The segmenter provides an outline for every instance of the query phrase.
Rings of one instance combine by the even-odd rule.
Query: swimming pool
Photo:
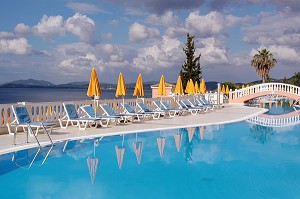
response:
[[[97,139],[90,139],[58,143],[52,150],[42,166],[40,165],[44,159],[46,153],[50,148],[44,148],[31,167],[27,169],[37,149],[32,149],[0,156],[0,182],[1,198],[120,198],[124,199],[131,198],[181,198],[298,198],[300,194],[300,125],[282,128],[262,127],[245,121],[231,124],[170,130],[165,130],[120,136],[114,136]],[[133,143],[142,143],[140,165],[137,158]],[[182,144],[178,153],[174,136],[182,135]],[[118,165],[116,150],[116,145],[119,156],[124,152],[122,165]],[[162,146],[165,140],[164,150],[159,151],[158,145]],[[19,166],[26,168],[22,170]]]

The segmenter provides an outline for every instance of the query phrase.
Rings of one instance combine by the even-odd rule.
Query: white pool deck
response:
[[[245,120],[263,113],[268,109],[252,107],[249,107],[237,104],[228,104],[223,108],[195,115],[177,116],[173,118],[162,118],[158,120],[145,120],[141,122],[137,122],[121,125],[109,125],[108,127],[92,128],[88,128],[85,130],[80,130],[76,127],[71,126],[66,129],[62,129],[59,127],[55,127],[51,135],[53,142],[60,142],[68,140],[72,140],[105,136],[109,136],[113,135],[154,131],[165,129],[173,129],[197,126],[204,126],[230,123]],[[21,132],[17,134],[16,145],[13,145],[14,136],[6,134],[4,135],[0,135],[0,154],[2,154],[38,146],[33,137],[29,137],[29,143],[26,143],[26,134]],[[48,145],[49,141],[44,133],[38,135],[41,145]]]

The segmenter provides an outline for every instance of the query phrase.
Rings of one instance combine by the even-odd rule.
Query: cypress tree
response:
[[[200,81],[202,77],[202,73],[200,65],[200,61],[201,53],[196,57],[195,56],[194,36],[190,36],[188,32],[187,37],[186,48],[183,49],[186,55],[186,59],[184,63],[180,72],[180,75],[182,79],[183,86],[185,89],[187,82],[190,80],[188,79],[192,79],[194,83],[197,82],[200,84]]]

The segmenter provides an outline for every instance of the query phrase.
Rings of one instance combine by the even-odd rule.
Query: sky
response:
[[[259,49],[266,48],[272,53],[277,62],[276,66],[270,71],[271,78],[279,78],[290,77],[300,70],[300,0],[294,0],[163,0],[86,0],[82,1],[62,0],[29,0],[23,1],[17,0],[1,1],[0,12],[0,84],[16,80],[30,78],[49,81],[56,84],[83,81],[89,81],[92,67],[96,69],[100,82],[111,83],[117,83],[119,72],[123,73],[126,83],[135,82],[139,73],[143,74],[143,81],[158,81],[163,74],[167,82],[176,82],[178,76],[185,59],[184,51],[187,33],[194,36],[196,50],[195,55],[201,54],[200,63],[204,80],[223,82],[227,81],[245,83],[260,79],[250,61]]]

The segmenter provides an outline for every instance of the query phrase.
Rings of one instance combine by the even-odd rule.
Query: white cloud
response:
[[[59,35],[63,35],[65,32],[64,25],[64,21],[62,16],[48,16],[44,15],[39,23],[35,26],[32,29],[33,34],[34,34],[43,38],[48,38],[58,34]],[[26,25],[22,25],[18,24],[16,27],[19,31],[21,30],[26,31],[27,28]]]
[[[14,29],[14,31],[18,34],[26,34],[31,32],[31,28],[27,25],[23,24],[25,23],[20,23],[19,25],[18,23]]]
[[[209,37],[220,34],[225,28],[230,27],[237,24],[248,21],[251,18],[247,17],[243,17],[245,18],[228,15],[224,15],[220,13],[215,11],[211,12],[206,15],[200,15],[199,11],[195,11],[197,12],[191,12],[189,15],[186,19],[186,29],[190,30],[193,34],[200,34],[200,36],[205,37]]]
[[[81,13],[77,13],[65,21],[62,16],[58,15],[59,16],[48,16],[44,15],[38,24],[32,27],[32,28],[27,25],[23,24],[24,23],[17,24],[14,30],[17,34],[22,35],[28,34],[30,33],[34,35],[42,38],[47,39],[51,38],[57,35],[63,36],[67,33],[73,34],[79,37],[81,41],[88,42],[93,42],[95,39],[95,31],[96,25],[94,21],[85,15],[79,14]]]
[[[201,62],[205,64],[223,64],[228,63],[228,59],[226,54],[226,50],[224,46],[220,43],[213,37],[211,37],[209,38],[201,39],[197,41],[197,44],[195,41],[195,46],[201,46],[200,48],[196,48],[196,52],[194,53],[198,54],[201,53]]]
[[[132,63],[134,67],[138,68],[146,72],[150,72],[158,68],[167,68],[177,66],[183,59],[183,52],[181,47],[181,42],[177,39],[172,39],[166,36],[163,36],[163,40],[161,44],[155,44],[151,46],[138,49],[138,52],[137,57],[134,58]]]
[[[250,26],[243,29],[245,34],[244,33],[243,41],[254,44],[263,45],[285,45],[297,47],[300,47],[300,15],[295,13],[288,9],[281,11],[274,14],[269,13],[263,15],[258,13],[258,23]]]
[[[30,46],[25,38],[18,38],[16,39],[7,40],[3,39],[0,39],[0,54],[11,54],[22,55],[26,55],[30,54],[32,50],[31,49],[31,44]]]
[[[75,35],[79,36],[82,41],[86,42],[90,42],[94,40],[95,28],[95,22],[91,19],[85,15],[79,14],[81,13],[76,13],[74,16],[67,19],[66,22],[65,26],[67,31]]]
[[[113,25],[118,25],[119,23],[119,21],[117,20],[112,20],[111,23]]]
[[[10,38],[14,36],[14,34],[9,32],[0,32],[0,38]]]
[[[129,31],[128,33],[130,42],[131,41],[137,41],[135,42],[142,41],[148,39],[154,38],[159,36],[160,34],[159,30],[154,28],[148,28],[145,26],[136,22],[129,27]]]
[[[174,15],[172,11],[168,11],[163,15],[152,14],[147,17],[146,20],[147,21],[154,24],[159,25],[163,25],[168,27],[169,26],[179,26],[181,24],[180,19],[179,17]]]
[[[101,34],[101,38],[108,40],[112,39],[112,33],[104,33],[106,34]]]
[[[110,14],[112,13],[101,9],[97,7],[97,5],[87,3],[75,2],[69,2],[67,5],[67,7],[71,9],[76,11],[77,12],[93,14],[101,13]]]

